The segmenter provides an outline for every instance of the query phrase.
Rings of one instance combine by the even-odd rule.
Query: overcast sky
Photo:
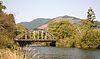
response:
[[[100,21],[100,16],[99,18],[100,14],[100,7],[99,3],[100,5],[100,0],[3,0],[3,4],[7,7],[6,12],[11,13],[13,13],[15,17],[17,23],[20,22],[26,21],[30,21],[37,18],[53,18],[59,16],[67,15],[76,17],[81,18],[86,18],[87,16],[87,11],[89,7],[92,7],[94,11],[96,16],[96,20]]]

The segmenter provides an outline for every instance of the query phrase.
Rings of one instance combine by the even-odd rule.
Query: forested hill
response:
[[[39,18],[32,20],[34,21],[28,22],[24,22],[18,23],[24,26],[29,29],[33,29],[39,27],[40,26],[48,23],[48,21],[58,19],[63,20],[61,19],[65,20],[69,20],[70,22],[77,23],[81,20],[80,19],[75,17],[64,15],[66,16],[61,16],[51,19]]]
[[[51,19],[39,18],[35,19],[33,21],[29,22],[24,22],[18,23],[24,26],[29,29],[33,29],[45,24],[48,23],[49,19],[50,21]]]

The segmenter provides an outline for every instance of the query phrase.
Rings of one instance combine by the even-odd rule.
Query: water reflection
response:
[[[74,48],[63,48],[49,47],[28,47],[26,48],[25,49],[26,53],[26,57],[28,57],[25,59],[100,59],[99,53],[100,55],[100,50],[94,49],[96,50],[86,50]]]

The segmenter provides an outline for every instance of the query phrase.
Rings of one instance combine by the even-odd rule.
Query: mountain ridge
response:
[[[66,15],[62,16],[59,16],[51,19],[49,18],[38,18],[33,20],[29,22],[25,22],[17,23],[22,25],[29,29],[34,29],[39,27],[45,24],[46,24],[51,20],[63,20],[61,19],[66,20],[67,20],[71,22],[76,24],[80,22],[81,19],[76,17]]]
[[[29,22],[25,22],[17,23],[22,25],[29,29],[33,29],[38,27],[44,24],[45,24],[50,20],[52,19],[46,18],[39,18],[35,19]]]

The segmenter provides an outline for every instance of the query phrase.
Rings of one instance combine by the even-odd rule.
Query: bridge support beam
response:
[[[52,41],[50,44],[50,46],[54,46],[55,48],[56,44],[56,41]]]
[[[30,42],[21,41],[17,42],[20,47],[23,47],[27,45],[32,44],[32,42]]]

